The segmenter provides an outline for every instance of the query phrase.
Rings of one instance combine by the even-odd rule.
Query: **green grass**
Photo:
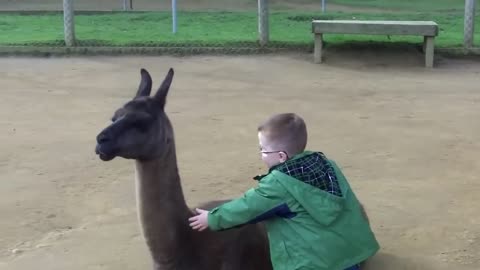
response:
[[[465,0],[329,0],[328,3],[332,3],[350,6],[373,8],[412,11],[430,12],[439,11],[463,11],[465,4]],[[479,8],[477,4],[477,10],[480,10],[480,6]]]
[[[116,45],[128,46],[145,45],[149,46],[158,45],[177,46],[198,45],[209,46],[213,45],[226,46],[234,46],[246,43],[255,44],[257,37],[257,14],[253,12],[237,12],[233,13],[221,12],[210,13],[204,12],[180,12],[178,18],[178,34],[171,34],[171,18],[169,12],[148,12],[146,13],[123,13],[80,15],[75,16],[77,39],[84,45]],[[33,15],[9,15],[3,14],[0,18],[0,45],[58,45],[63,44],[63,14]],[[463,15],[437,13],[397,14],[334,13],[323,16],[329,19],[377,19],[400,20],[433,20],[439,23],[441,31],[435,43],[439,47],[460,47],[463,42]],[[312,44],[311,23],[311,18],[320,18],[320,14],[289,12],[287,13],[272,13],[270,19],[271,32],[270,37],[274,44],[308,45]],[[394,42],[414,42],[419,43],[423,42],[423,37],[411,37],[391,36],[391,40],[384,36],[344,35],[325,35],[326,41],[331,44],[355,41]],[[480,44],[480,34],[476,35],[476,44]],[[476,20],[476,29],[480,29],[480,20]]]

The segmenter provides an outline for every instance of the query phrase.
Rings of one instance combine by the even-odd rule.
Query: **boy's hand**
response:
[[[196,212],[199,214],[190,218],[189,219],[190,223],[190,227],[195,230],[202,231],[208,228],[208,214],[209,212],[205,210],[196,208]]]

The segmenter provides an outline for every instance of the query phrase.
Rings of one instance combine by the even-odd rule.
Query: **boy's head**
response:
[[[284,162],[291,157],[304,151],[307,143],[307,132],[306,125],[303,119],[294,113],[283,113],[274,115],[269,118],[258,127],[258,133],[260,148],[262,155],[262,160],[266,163],[269,168]]]

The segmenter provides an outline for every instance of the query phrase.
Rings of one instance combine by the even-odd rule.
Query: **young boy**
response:
[[[379,246],[360,203],[351,189],[346,179],[334,161],[327,159],[322,152],[305,151],[307,140],[307,130],[303,119],[292,113],[274,115],[257,128],[261,155],[269,170],[268,174],[255,177],[259,181],[258,186],[247,191],[244,196],[226,203],[209,211],[197,209],[198,215],[189,219],[191,228],[201,231],[207,228],[214,230],[223,230],[251,223],[264,222],[269,238],[272,264],[275,270],[332,270],[359,269],[359,264],[375,254],[379,250]]]

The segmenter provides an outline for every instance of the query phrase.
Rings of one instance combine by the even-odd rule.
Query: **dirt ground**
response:
[[[323,151],[341,165],[357,194],[367,207],[374,230],[383,248],[368,265],[371,270],[399,270],[480,269],[479,151],[480,115],[480,61],[438,58],[437,67],[432,70],[424,69],[422,55],[413,53],[352,52],[339,54],[332,52],[322,66],[313,64],[310,54],[222,57],[218,56],[170,57],[6,58],[0,58],[0,102],[1,124],[0,179],[0,270],[44,269],[53,270],[150,269],[150,262],[136,219],[132,162],[122,159],[102,163],[94,154],[95,136],[108,122],[113,111],[133,96],[139,81],[139,68],[147,67],[157,86],[170,66],[177,70],[166,109],[172,120],[176,134],[177,152],[185,195],[190,205],[206,200],[238,196],[256,183],[250,177],[265,171],[257,152],[256,124],[273,113],[293,111],[306,118],[309,129],[309,149]]]

